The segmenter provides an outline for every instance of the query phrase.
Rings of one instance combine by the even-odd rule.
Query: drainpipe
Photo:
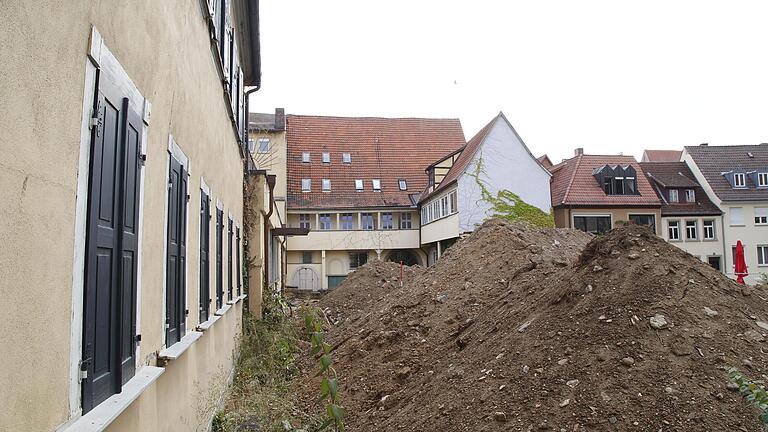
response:
[[[274,202],[273,195],[276,182],[276,175],[265,175],[266,181],[269,188],[269,210],[264,219],[264,264],[265,278],[268,285],[269,281],[269,259],[270,255],[269,244],[269,221],[274,209]]]
[[[244,136],[242,137],[243,154],[248,154],[248,136],[250,128],[250,124],[249,115],[250,114],[249,107],[249,103],[250,95],[260,89],[260,84],[248,90],[244,93],[245,101],[245,120],[246,126],[243,132]]]

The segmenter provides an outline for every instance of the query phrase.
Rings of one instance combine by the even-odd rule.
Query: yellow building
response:
[[[0,375],[0,431],[166,431],[207,429],[233,370],[245,296],[242,283],[243,193],[245,151],[245,86],[260,86],[258,0],[83,1],[54,2],[30,0],[3,7],[0,124],[4,131],[0,169],[6,200],[0,224],[1,302],[9,328],[0,344],[0,358],[6,373]]]

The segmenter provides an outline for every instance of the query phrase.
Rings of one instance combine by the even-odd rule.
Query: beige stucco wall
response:
[[[0,305],[10,326],[0,345],[0,364],[25,366],[25,385],[20,387],[15,373],[0,374],[0,426],[3,430],[52,430],[70,419],[70,354],[73,292],[75,214],[78,174],[78,165],[87,49],[93,24],[142,94],[152,103],[152,115],[147,131],[141,243],[140,331],[143,336],[138,361],[152,364],[153,353],[164,347],[163,273],[168,146],[169,133],[191,160],[187,263],[188,330],[197,325],[200,177],[211,187],[213,205],[217,199],[224,203],[225,216],[231,212],[238,223],[242,221],[242,166],[200,6],[194,1],[135,2],[88,1],[55,2],[31,0],[4,6],[4,24],[0,33],[0,45],[8,48],[0,65],[0,125],[4,131],[0,149],[9,156],[0,161],[0,180],[5,187],[7,205],[2,207],[0,237],[5,247],[0,248]],[[171,364],[153,391],[182,416],[188,415],[191,392],[181,391],[168,396],[166,382],[193,382],[211,374],[196,357],[202,347],[193,347],[177,365]],[[232,351],[233,326],[222,351],[214,350],[215,364],[225,364]],[[239,321],[240,311],[230,311],[231,319]],[[187,416],[182,423],[176,418],[175,425],[192,424]],[[211,261],[212,290],[216,274]],[[152,403],[140,403],[150,414]]]
[[[276,182],[274,190],[274,196],[276,208],[276,214],[285,221],[286,215],[287,177],[287,152],[286,131],[256,131],[250,130],[248,138],[256,140],[256,147],[252,153],[252,157],[258,168],[266,170],[268,174],[276,176]],[[270,138],[270,148],[268,153],[258,153],[258,138]]]
[[[446,217],[442,218],[422,226],[421,229],[421,244],[425,245],[431,243],[441,240],[458,237],[460,232],[459,227],[459,212]]]
[[[419,230],[414,228],[409,230],[364,230],[342,231],[312,231],[306,236],[289,237],[287,243],[289,251],[320,250],[375,250],[398,249],[414,249],[419,248]]]
[[[625,222],[629,221],[629,215],[651,214],[655,215],[656,225],[656,234],[660,235],[661,217],[661,212],[659,208],[571,208],[570,213],[568,208],[558,207],[554,209],[555,224],[558,227],[572,228],[573,216],[584,215],[611,215],[612,228],[617,227],[617,222]]]
[[[748,269],[749,275],[745,280],[749,283],[757,283],[760,279],[762,274],[768,274],[768,266],[758,264],[757,251],[757,246],[768,246],[768,225],[755,224],[755,208],[768,208],[768,202],[761,202],[728,203],[724,202],[720,204],[724,212],[723,220],[724,224],[725,267],[724,268],[727,275],[734,277],[734,262],[732,256],[732,248],[741,239],[745,252],[745,258]],[[742,208],[744,224],[735,224],[732,220],[732,208]]]
[[[660,234],[665,240],[699,258],[706,263],[709,256],[717,256],[721,257],[721,269],[725,269],[723,258],[724,253],[723,246],[723,232],[722,217],[718,216],[696,217],[672,216],[664,216]],[[703,222],[710,220],[714,221],[715,229],[715,239],[711,240],[704,240],[703,227]],[[697,221],[697,240],[690,240],[686,238],[685,223],[693,220]],[[669,221],[679,221],[680,236],[680,240],[669,240]]]

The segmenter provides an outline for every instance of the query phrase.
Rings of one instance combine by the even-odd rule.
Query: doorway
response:
[[[707,259],[710,266],[719,271],[722,271],[721,262],[721,257],[717,256],[709,256]]]

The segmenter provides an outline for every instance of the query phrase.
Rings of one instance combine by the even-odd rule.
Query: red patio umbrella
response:
[[[737,243],[735,253],[735,261],[734,266],[735,268],[734,272],[737,277],[737,282],[744,285],[744,276],[748,276],[748,271],[744,255],[744,249],[742,244],[740,240]]]

